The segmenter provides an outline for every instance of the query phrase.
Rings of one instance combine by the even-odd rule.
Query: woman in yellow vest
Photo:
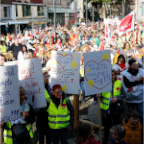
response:
[[[25,95],[25,91],[21,86],[20,89],[20,109],[21,117],[19,119],[6,122],[5,124],[4,122],[4,143],[7,144],[30,144],[33,137],[33,133],[29,125],[29,124],[33,124],[35,120],[35,115],[32,106],[29,105],[25,99],[26,99]],[[13,116],[15,113],[16,112],[13,112]]]
[[[51,137],[52,141],[53,144],[59,144],[59,137],[61,140],[61,144],[68,144],[67,140],[68,138],[68,130],[72,125],[73,127],[74,113],[74,109],[69,100],[66,96],[64,92],[62,90],[61,86],[58,84],[57,84],[52,87],[52,96],[47,99],[48,103],[48,110],[47,108],[48,116],[48,123],[50,130]]]
[[[122,85],[121,81],[117,80],[115,71],[112,71],[112,91],[108,92],[105,92],[101,94],[97,94],[96,96],[97,98],[100,97],[101,99],[100,107],[102,112],[102,120],[104,128],[104,143],[107,143],[109,136],[110,132],[110,128],[112,125],[116,125],[121,123],[120,120],[120,115],[124,110],[124,109],[123,105],[122,100],[125,96],[125,93],[123,88]]]

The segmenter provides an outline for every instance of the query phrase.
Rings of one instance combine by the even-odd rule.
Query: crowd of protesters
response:
[[[47,107],[40,109],[34,109],[25,99],[25,90],[20,86],[20,92],[21,118],[17,120],[7,122],[0,125],[3,127],[4,143],[9,144],[30,144],[33,137],[33,133],[28,125],[34,123],[36,120],[36,126],[39,133],[39,144],[44,144],[44,135],[46,135],[46,144],[59,144],[60,139],[62,144],[68,144],[68,131],[73,127],[74,115],[74,109],[70,101],[59,84],[52,86],[51,87],[48,80],[50,76],[51,66],[51,52],[55,51],[76,52],[81,53],[80,64],[80,86],[81,96],[80,100],[86,105],[85,97],[84,70],[83,53],[98,51],[109,50],[111,51],[112,79],[112,91],[94,95],[93,105],[97,103],[97,98],[101,99],[100,107],[102,112],[102,121],[104,128],[104,133],[103,144],[107,144],[110,134],[110,129],[112,126],[112,137],[111,144],[142,144],[143,138],[143,83],[144,76],[143,72],[144,64],[144,22],[135,22],[134,31],[128,32],[119,37],[116,26],[109,24],[109,41],[105,37],[105,24],[102,22],[95,22],[97,23],[88,22],[88,24],[81,23],[77,23],[68,28],[66,24],[65,26],[57,25],[56,31],[52,25],[43,29],[39,28],[31,31],[25,30],[17,35],[14,33],[8,33],[6,35],[1,34],[0,41],[1,41],[0,48],[0,65],[3,66],[5,62],[35,58],[41,59],[45,89],[45,96],[47,100]],[[98,144],[99,141],[91,125],[87,124],[81,124],[79,127],[76,139],[76,144]],[[127,114],[122,123],[121,120],[121,115],[125,110],[127,106]]]

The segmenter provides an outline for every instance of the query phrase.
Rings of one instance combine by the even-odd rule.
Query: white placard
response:
[[[58,51],[60,52],[52,52],[52,59],[51,76],[51,85],[53,86],[55,84],[59,84],[61,85],[64,92],[68,94],[79,94],[79,90],[80,72],[80,53],[70,52],[62,52]]]
[[[104,92],[111,91],[112,89],[112,84],[111,67],[111,63],[110,52],[109,50],[106,50],[102,51],[94,52],[84,53],[84,62],[85,80],[85,94],[86,96],[95,94]]]
[[[0,123],[3,123],[9,121],[18,119],[20,116],[20,102],[19,89],[18,72],[18,66],[0,66]]]
[[[41,108],[46,107],[46,101],[44,89],[44,82],[43,78],[42,69],[41,60],[39,59],[27,59],[29,60],[18,61],[20,62],[16,61],[10,62],[6,62],[5,65],[11,65],[18,64],[19,78],[19,85],[23,87],[25,89],[28,103],[32,105],[34,109],[35,108]]]

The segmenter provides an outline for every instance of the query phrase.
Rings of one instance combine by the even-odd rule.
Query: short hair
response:
[[[128,63],[130,67],[135,61],[136,63],[136,60],[134,59],[130,59]]]
[[[114,125],[112,129],[118,134],[119,138],[119,140],[123,139],[125,137],[126,133],[125,128],[121,125],[116,125],[115,127]]]
[[[129,119],[131,117],[140,117],[139,113],[135,110],[134,109],[130,109],[127,114],[127,118]]]
[[[0,56],[5,58],[5,55],[1,53],[0,52]]]
[[[14,55],[13,51],[8,51],[6,55],[5,56],[6,60],[13,60],[11,59],[15,56]]]
[[[27,53],[27,54],[29,58],[29,59],[33,58],[33,54],[30,52]]]
[[[19,88],[20,93],[25,93],[25,89],[21,86]]]
[[[60,88],[61,89],[62,88],[60,84],[55,84],[54,86],[53,84],[52,91],[55,91],[55,89]]]
[[[126,63],[124,55],[119,54],[121,55],[118,56],[118,61],[121,57],[122,58],[124,59],[124,63],[125,61]]]
[[[43,75],[48,74],[48,71],[43,71]]]

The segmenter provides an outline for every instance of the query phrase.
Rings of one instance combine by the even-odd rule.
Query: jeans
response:
[[[31,144],[31,142],[29,141],[27,142],[13,142],[13,144]]]
[[[59,137],[61,140],[61,144],[68,144],[67,140],[68,138],[68,129],[67,128],[59,129],[52,129],[50,128],[49,130],[51,135],[52,143],[55,144],[59,144]]]
[[[84,81],[81,81],[80,83],[80,87],[81,93],[85,94],[85,85]]]
[[[141,103],[127,103],[128,110],[133,109],[136,107],[137,110],[140,116],[140,120],[142,127],[143,125],[143,102]]]
[[[46,132],[42,130],[40,130],[39,133],[39,144],[44,144],[44,137],[46,134],[46,144],[51,144],[51,139],[50,134],[48,129]]]

